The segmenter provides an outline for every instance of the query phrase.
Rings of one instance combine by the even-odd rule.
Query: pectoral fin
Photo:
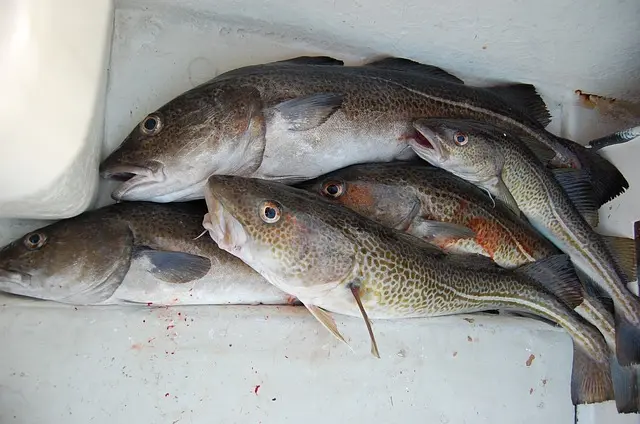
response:
[[[330,332],[339,340],[344,343],[353,351],[353,350],[349,344],[340,333],[334,320],[329,313],[318,307],[314,305],[305,303],[303,303],[312,315]]]
[[[360,287],[356,284],[350,284],[350,289],[354,297],[362,315],[366,325],[370,337],[371,343],[371,352],[375,357],[380,358],[378,349],[374,334],[372,329],[370,320],[368,318],[367,314],[361,301],[360,294]]]
[[[289,124],[289,130],[294,131],[304,131],[312,129],[321,125],[340,107],[343,101],[343,97],[341,94],[329,93],[320,93],[303,97],[295,98],[278,104],[275,108]]]
[[[442,247],[452,242],[462,239],[472,239],[476,237],[476,233],[472,230],[462,225],[452,223],[429,220],[417,216],[412,222],[408,230],[409,233],[425,240],[440,247]]]
[[[202,278],[208,273],[211,267],[211,261],[207,258],[182,252],[162,251],[142,248],[135,250],[134,259],[146,258],[149,262],[150,266],[148,271],[157,278],[168,283],[181,284]]]
[[[515,200],[507,187],[501,178],[496,178],[489,182],[487,186],[487,191],[494,196],[503,203],[510,209],[518,216],[521,216],[521,212]]]

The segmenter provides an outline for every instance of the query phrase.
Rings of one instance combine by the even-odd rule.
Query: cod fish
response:
[[[372,354],[379,356],[369,319],[413,318],[476,312],[493,309],[506,309],[530,313],[553,321],[564,327],[574,339],[573,399],[582,402],[596,402],[613,398],[607,346],[601,334],[571,310],[582,302],[581,286],[567,256],[558,255],[512,270],[501,269],[483,256],[450,255],[435,246],[402,232],[385,227],[346,208],[330,203],[312,193],[271,181],[229,176],[211,176],[208,181],[205,196],[209,212],[204,216],[203,225],[219,246],[241,259],[282,290],[298,298],[325,327],[340,340],[344,340],[329,312],[363,317],[372,341]],[[546,287],[554,287],[553,294],[538,284],[540,277],[547,280]]]
[[[394,163],[354,165],[297,185],[332,202],[346,207],[385,226],[406,232],[438,246],[447,252],[461,254],[479,254],[489,257],[503,268],[511,269],[561,253],[556,247],[499,200],[493,202],[482,189],[446,171],[420,163]],[[574,310],[598,329],[603,336],[611,352],[616,352],[614,316],[602,302],[603,294],[593,289],[592,281],[584,280],[590,290],[585,290],[583,303]],[[637,383],[638,373],[632,368],[621,369],[617,361],[611,361],[612,375],[618,376],[614,381],[614,390],[618,412],[628,413],[637,412],[640,406]]]
[[[204,200],[177,204],[158,204],[142,202],[121,203],[90,211],[31,232],[0,249],[0,291],[35,298],[80,305],[129,303],[178,304],[285,304],[293,301],[291,297],[267,282],[258,274],[237,258],[220,249],[208,236],[196,239],[202,231],[202,216],[207,212]]]
[[[557,248],[501,202],[489,199],[484,191],[472,184],[448,172],[424,163],[394,162],[386,163],[354,165],[300,184],[299,187],[315,193],[334,203],[340,204],[383,225],[403,231],[425,240],[450,253],[480,254],[489,257],[501,267],[510,269],[560,253]]]
[[[467,86],[458,78],[436,67],[395,58],[388,58],[363,66],[342,66],[344,62],[326,57],[300,57],[289,60],[245,67],[227,72],[182,94],[148,115],[135,127],[121,144],[101,165],[101,177],[125,181],[111,193],[115,200],[140,200],[167,202],[200,199],[206,179],[211,175],[233,175],[280,181],[289,184],[303,181],[352,164],[408,159],[416,156],[406,142],[416,136],[411,120],[425,117],[474,118],[498,124],[523,136],[533,144],[541,156],[555,165],[586,169],[585,175],[602,203],[619,194],[629,186],[624,177],[612,164],[595,153],[574,142],[556,137],[544,129],[550,118],[545,105],[532,85],[518,84],[487,88]]]
[[[475,121],[430,119],[416,121],[415,126],[424,137],[412,142],[412,146],[421,157],[429,162],[481,187],[498,198],[510,197],[514,199],[518,207],[536,229],[570,257],[576,268],[600,286],[614,302],[616,323],[616,338],[617,356],[621,365],[640,364],[640,300],[626,288],[626,283],[636,278],[635,242],[631,239],[602,236],[594,231],[592,227],[597,218],[598,209],[591,194],[589,185],[585,185],[579,170],[565,169],[548,170],[526,146],[509,134],[488,124]]]

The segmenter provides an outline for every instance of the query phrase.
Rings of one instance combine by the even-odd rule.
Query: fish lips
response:
[[[9,269],[0,269],[0,291],[2,291],[14,294],[23,295],[24,293],[24,289],[28,287],[31,281],[31,275],[27,273]]]
[[[438,163],[442,162],[447,158],[441,142],[436,132],[427,127],[421,125],[416,131],[414,137],[409,140],[409,144],[416,153],[417,155],[431,163],[435,162]]]
[[[152,196],[146,195],[147,189],[158,183],[164,182],[166,177],[163,171],[163,166],[159,164],[153,168],[131,165],[118,165],[101,167],[100,174],[102,178],[120,181],[124,181],[112,192],[111,197],[117,201],[129,201],[146,200]]]
[[[208,211],[204,216],[202,225],[220,248],[230,253],[237,255],[247,240],[247,236],[241,223],[228,211],[225,208],[222,200],[212,192],[208,184],[204,195]]]

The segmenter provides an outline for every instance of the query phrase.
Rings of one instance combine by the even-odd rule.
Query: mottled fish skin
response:
[[[417,163],[393,162],[395,163],[354,165],[298,185],[333,202],[347,207],[383,225],[407,232],[417,237],[422,237],[417,223],[421,220],[435,221],[456,224],[470,229],[475,232],[475,238],[443,239],[438,246],[448,252],[457,253],[476,253],[490,257],[501,267],[510,269],[559,253],[557,249],[528,224],[517,216],[499,201],[494,201],[474,185],[439,168]],[[331,195],[325,188],[330,185],[339,186],[340,195]]]
[[[517,139],[484,123],[462,120],[443,120],[432,119],[422,121],[420,125],[427,142],[415,146],[422,156],[432,164],[447,170],[480,186],[489,183],[485,188],[492,186],[496,178],[502,181],[532,225],[559,248],[570,256],[574,265],[599,285],[614,301],[616,315],[623,317],[633,328],[640,329],[640,301],[627,288],[622,278],[622,273],[609,247],[600,235],[596,233],[576,208],[554,176],[533,154],[530,150]],[[476,164],[495,163],[496,167],[482,167],[497,170],[497,175],[482,171]],[[460,137],[462,144],[456,143],[456,137]],[[637,346],[637,341],[631,341],[632,345]],[[617,328],[618,336],[621,329]]]
[[[416,135],[410,123],[414,118],[427,117],[473,118],[494,122],[514,131],[536,136],[542,144],[552,145],[563,166],[581,166],[576,154],[543,129],[540,123],[489,90],[435,78],[422,77],[417,74],[365,66],[307,65],[278,62],[237,69],[223,74],[179,96],[145,118],[101,165],[102,177],[127,180],[111,194],[116,200],[146,200],[168,202],[202,198],[202,191],[206,178],[211,174],[247,176],[294,184],[352,164],[370,162],[385,162],[416,157],[406,142]],[[574,149],[585,149],[574,143]]]
[[[265,281],[262,277],[235,257],[222,250],[207,236],[197,238],[202,232],[201,220],[207,208],[203,201],[175,204],[160,204],[141,202],[126,202],[105,207],[63,220],[29,233],[0,250],[0,291],[36,298],[71,304],[113,304],[131,302],[161,304],[287,304],[292,298]],[[148,260],[157,252],[174,252],[185,253],[187,258],[197,259],[195,266],[205,265],[202,269],[181,268],[180,264],[170,263],[169,275],[155,274],[162,262],[153,263]],[[34,234],[46,242],[36,248],[28,241]],[[181,277],[184,270],[187,282]]]
[[[511,269],[558,254],[560,250],[498,200],[491,200],[485,192],[474,185],[442,169],[419,163],[395,163],[354,165],[297,185],[332,202],[346,207],[385,226],[407,232],[417,237],[423,237],[417,225],[423,219],[460,225],[475,231],[475,238],[445,239],[438,246],[449,253],[481,254],[491,258],[501,267]],[[615,334],[613,317],[596,297],[584,293],[585,301],[575,309],[584,318],[600,330],[611,349],[615,353]],[[327,192],[329,185],[338,191],[338,195]]]
[[[211,176],[204,193],[209,211],[202,223],[219,246],[240,258],[263,275],[268,281],[296,297],[308,307],[317,307],[341,314],[361,316],[350,289],[355,284],[359,287],[361,300],[370,318],[381,319],[435,316],[503,308],[525,310],[559,323],[571,334],[577,344],[592,358],[600,363],[607,364],[607,347],[601,335],[572,312],[569,308],[527,276],[517,272],[498,268],[483,261],[482,265],[472,266],[462,256],[446,254],[439,249],[412,236],[380,225],[346,208],[331,203],[311,193],[274,182],[226,176]]]

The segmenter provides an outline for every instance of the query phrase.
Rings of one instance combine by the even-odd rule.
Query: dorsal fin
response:
[[[583,294],[583,289],[574,267],[568,255],[564,254],[558,254],[527,264],[515,269],[516,272],[527,275],[557,297],[570,308],[574,309],[582,303],[584,299]]]
[[[288,64],[307,65],[326,65],[343,66],[344,62],[340,60],[327,56],[302,56],[293,58],[275,62],[271,63],[283,64],[290,63]]]
[[[375,67],[399,71],[406,71],[416,73],[428,77],[435,78],[459,84],[464,84],[464,81],[459,78],[436,66],[424,64],[403,58],[389,57],[368,63],[362,66]]]
[[[533,118],[545,128],[551,121],[551,116],[545,103],[532,84],[516,83],[485,88],[492,92],[505,100],[511,105],[515,107],[525,114]]]
[[[568,168],[559,168],[551,170],[557,180],[560,184],[576,208],[593,229],[598,225],[599,219],[598,210],[599,208],[593,194],[592,185],[588,178],[588,174],[583,170]]]

